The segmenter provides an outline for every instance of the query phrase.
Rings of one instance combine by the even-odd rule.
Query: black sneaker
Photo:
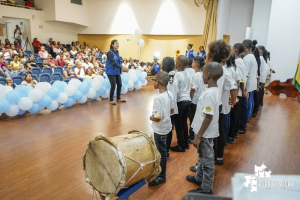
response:
[[[239,138],[239,136],[237,132],[234,137],[235,138]]]
[[[257,113],[253,113],[252,116],[252,117],[256,117],[257,115]]]
[[[191,142],[195,139],[188,139],[188,143],[191,144],[193,143]]]
[[[212,190],[208,191],[203,190],[201,187],[200,188],[193,190],[191,190],[187,193],[195,193],[208,194],[212,194]]]
[[[167,152],[167,157],[169,157],[169,152]]]
[[[238,129],[238,133],[241,134],[245,134],[247,129]]]
[[[185,152],[185,148],[181,147],[177,145],[178,146],[172,147],[170,147],[170,150],[177,152]]]
[[[228,137],[227,143],[234,144],[235,142],[234,138],[230,137]]]
[[[196,180],[194,176],[188,175],[187,177],[186,175],[186,180],[190,182],[199,186],[201,186],[202,182],[200,182],[196,181]]]
[[[158,186],[158,185],[166,183],[166,178],[158,177],[156,179],[148,183],[148,186]]]
[[[221,160],[215,160],[215,165],[224,165],[224,163],[223,159]]]
[[[190,149],[189,143],[185,143],[185,149]]]
[[[195,172],[197,171],[197,166],[192,166],[191,168],[190,166],[190,171]]]

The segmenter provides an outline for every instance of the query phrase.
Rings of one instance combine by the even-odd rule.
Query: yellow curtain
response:
[[[218,0],[204,0],[203,3],[203,5],[206,11],[206,18],[205,25],[204,29],[203,36],[204,47],[208,48],[207,47],[209,43],[216,40],[217,34],[217,16],[218,4]]]

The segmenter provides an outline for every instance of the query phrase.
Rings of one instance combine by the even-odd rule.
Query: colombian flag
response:
[[[299,71],[300,63],[300,58],[297,65],[297,70],[295,74],[295,76],[292,83],[300,93],[300,69]]]

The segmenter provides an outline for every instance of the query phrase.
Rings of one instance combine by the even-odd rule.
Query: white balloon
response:
[[[41,100],[43,94],[41,90],[39,89],[32,89],[31,91],[30,89],[28,96],[33,102],[37,102]]]
[[[129,76],[131,74],[136,74],[136,70],[134,69],[130,69],[128,72]]]
[[[146,72],[142,72],[142,75],[145,79],[147,77],[147,73]]]
[[[133,88],[134,85],[132,81],[130,80],[129,80],[126,86],[128,87],[126,88]]]
[[[90,88],[88,92],[86,94],[87,97],[90,98],[94,98],[96,95],[96,91],[94,89]]]
[[[75,87],[76,89],[77,90],[81,84],[81,81],[78,79],[71,79],[68,84],[69,85],[71,85]]]
[[[83,95],[84,96],[80,99],[82,100],[77,101],[81,104],[87,103],[86,102],[88,98],[87,97],[87,96]]]
[[[6,113],[6,115],[11,117],[16,116],[19,112],[19,107],[15,104],[11,104],[9,108],[5,113]]]
[[[135,35],[138,37],[140,37],[142,33],[142,30],[139,28],[138,27],[135,31]]]
[[[59,103],[63,104],[67,102],[68,100],[68,95],[65,93],[61,92],[57,98],[56,99]]]
[[[139,39],[138,41],[138,45],[139,47],[143,47],[145,44],[144,40],[143,39]]]
[[[144,83],[142,83],[142,86],[146,86],[147,85],[147,81],[146,79]]]
[[[121,91],[121,95],[122,93],[123,95],[127,93],[128,91],[127,85],[126,87],[125,85],[125,89]]]
[[[130,88],[128,88],[128,91],[133,91],[134,89],[134,87]]]
[[[72,85],[67,85],[64,90],[65,93],[69,96],[73,96],[75,94],[77,89]]]
[[[51,105],[46,108],[51,111],[55,111],[58,107],[58,101],[57,100],[53,100],[51,104],[49,104]]]
[[[102,84],[104,81],[104,80],[103,76],[99,75],[98,75],[94,77],[93,80],[97,80],[98,81]]]
[[[13,88],[9,86],[4,86],[0,84],[1,85],[0,90],[0,98],[5,98],[6,93],[12,90],[13,90]]]
[[[39,89],[42,93],[43,95],[47,94],[47,91],[51,88],[51,84],[47,82],[40,82],[36,84],[35,89]]]
[[[110,93],[110,89],[108,89],[104,95],[101,95],[101,97],[105,99],[106,98],[108,98]]]
[[[133,82],[136,82],[137,80],[137,78],[136,74],[129,74],[129,80]]]
[[[18,102],[18,107],[23,110],[27,110],[31,109],[33,105],[33,101],[28,97],[22,97]]]
[[[102,83],[99,81],[94,79],[91,85],[91,88],[95,90],[96,91],[100,90],[102,86]]]
[[[138,84],[137,84],[133,86],[137,89],[141,89],[142,88],[142,84],[139,80]]]

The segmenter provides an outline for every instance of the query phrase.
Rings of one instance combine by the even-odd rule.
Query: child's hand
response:
[[[192,142],[193,146],[198,149],[199,146],[201,141],[201,138],[199,138],[196,136],[194,140]]]

